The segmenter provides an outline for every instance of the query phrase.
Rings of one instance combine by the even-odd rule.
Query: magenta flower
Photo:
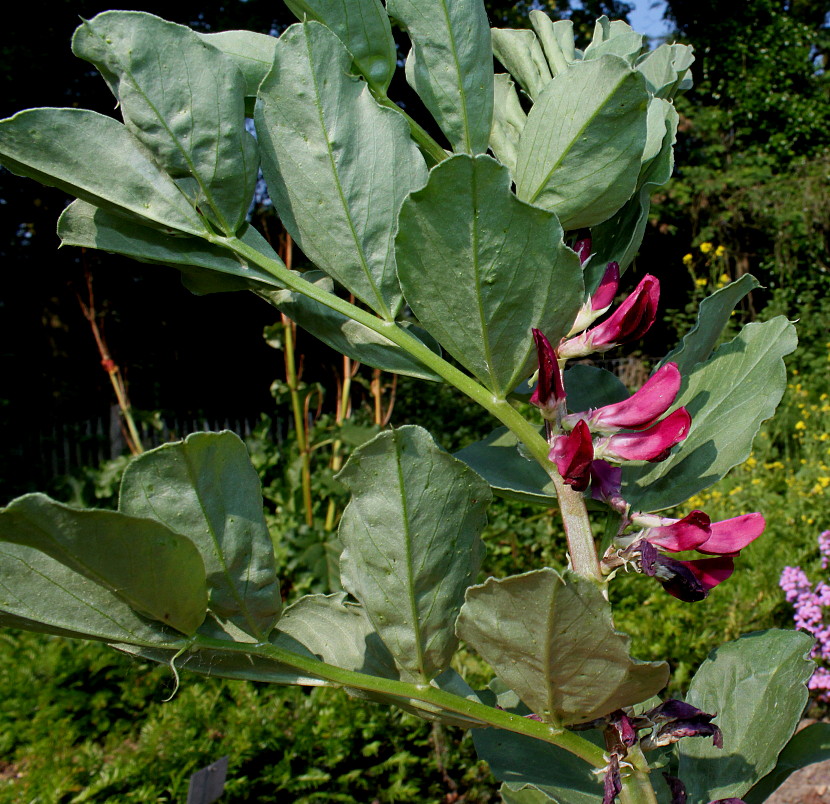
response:
[[[590,238],[585,238],[577,241],[574,246],[573,249],[578,256],[580,261],[580,265],[584,267],[590,256],[592,242]]]
[[[612,315],[602,323],[571,339],[564,341],[557,350],[560,358],[580,357],[596,352],[604,352],[624,342],[640,338],[650,327],[655,320],[659,295],[659,281],[653,275],[646,275],[631,294],[622,303]]]
[[[619,433],[598,440],[595,446],[595,456],[611,462],[630,461],[639,461],[658,462],[666,459],[672,448],[687,437],[691,423],[691,418],[685,407],[681,407],[648,429],[639,432]]]
[[[570,433],[557,436],[553,441],[553,445],[549,455],[551,461],[555,463],[560,474],[566,484],[571,486],[577,491],[583,491],[587,488],[590,481],[593,456],[593,445],[590,432],[585,422],[580,420]]]
[[[709,539],[711,534],[711,524],[709,516],[698,510],[694,510],[685,517],[667,524],[646,529],[642,537],[657,548],[671,552],[679,552],[697,549]]]
[[[565,410],[565,390],[556,352],[544,334],[539,330],[534,328],[532,332],[536,347],[539,365],[538,380],[529,402],[540,408],[545,419],[554,419]]]
[[[711,534],[708,540],[694,549],[703,554],[733,556],[738,555],[740,551],[755,539],[762,534],[766,524],[765,519],[762,514],[756,512],[710,524]]]
[[[641,430],[652,426],[668,409],[674,401],[680,388],[681,376],[676,364],[670,362],[661,367],[640,389],[627,399],[583,413],[572,414],[563,418],[562,423],[567,428],[573,426],[578,418],[584,418],[592,431],[605,434],[612,434],[621,429]]]
[[[663,587],[673,596],[685,602],[696,602],[706,598],[711,589],[729,578],[735,569],[732,556],[725,556],[687,561],[680,561],[659,553],[656,547],[645,539],[635,544],[640,554],[641,571],[646,575],[656,577]]]

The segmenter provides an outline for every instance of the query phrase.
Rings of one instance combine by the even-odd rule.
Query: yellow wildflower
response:
[[[731,280],[730,274],[726,273],[722,273],[719,278],[720,283],[729,283]]]
[[[700,288],[704,287],[708,284],[708,280],[705,278],[700,277],[702,278],[697,278],[695,281],[695,285]]]
[[[795,426],[795,430],[803,430],[807,427],[804,421],[800,420],[796,422]]]
[[[713,248],[713,243],[706,241],[701,243],[699,247],[700,253],[707,254],[711,252]]]
[[[726,254],[726,250],[725,246],[719,244],[715,250],[715,256],[717,257],[721,257],[725,255]]]
[[[692,264],[693,260],[694,259],[692,253],[688,253],[683,256],[682,261],[684,265],[688,267]]]

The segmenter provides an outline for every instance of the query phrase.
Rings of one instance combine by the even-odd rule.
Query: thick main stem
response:
[[[648,767],[648,763],[638,744],[629,748],[626,758],[634,767],[627,775],[622,777],[623,788],[619,796],[620,804],[658,804],[658,800],[651,781],[651,775]]]

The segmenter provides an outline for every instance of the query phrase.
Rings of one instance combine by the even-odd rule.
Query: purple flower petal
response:
[[[530,399],[531,403],[544,411],[553,412],[559,406],[563,406],[566,397],[561,372],[556,353],[546,336],[539,329],[533,329],[532,332],[537,351],[539,370],[537,385]]]
[[[622,785],[619,764],[619,759],[616,753],[612,753],[604,781],[604,794],[602,804],[613,804],[616,798],[622,790]]]
[[[607,264],[606,270],[596,290],[591,297],[591,307],[593,311],[603,310],[609,307],[613,301],[618,289],[620,276],[619,263],[612,261]]]
[[[643,538],[653,545],[669,552],[679,552],[696,549],[710,538],[710,519],[703,511],[695,510],[683,518],[671,524],[647,529]]]
[[[577,241],[573,248],[579,258],[581,266],[585,264],[590,256],[592,242],[590,238],[585,238]]]
[[[670,790],[671,798],[671,804],[686,804],[687,800],[687,795],[685,786],[681,780],[664,772],[663,776]]]

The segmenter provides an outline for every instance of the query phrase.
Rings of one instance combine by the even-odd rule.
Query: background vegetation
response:
[[[830,125],[827,2],[754,0],[736,5],[708,0],[672,0],[667,4],[679,38],[697,48],[696,88],[678,104],[682,117],[677,176],[656,202],[636,272],[659,275],[668,307],[661,330],[640,346],[640,354],[659,356],[688,327],[694,303],[717,287],[749,271],[764,282],[738,315],[758,319],[782,312],[799,321],[801,347],[791,360],[791,383],[777,418],[764,427],[749,462],[692,502],[718,519],[756,510],[765,512],[767,533],[740,557],[736,575],[699,605],[680,604],[640,576],[621,577],[613,585],[620,628],[633,635],[637,656],[670,658],[673,690],[681,692],[695,666],[714,646],[745,631],[789,623],[791,614],[776,583],[784,564],[800,564],[817,577],[820,567],[814,538],[830,525],[830,272]],[[384,424],[421,423],[452,451],[487,433],[490,423],[447,389],[402,379],[395,384],[349,366],[299,334],[302,374],[293,385],[284,373],[280,325],[269,331],[270,348],[260,333],[274,322],[267,306],[240,294],[195,299],[182,289],[174,272],[131,264],[114,257],[55,252],[54,222],[65,201],[62,196],[4,173],[0,174],[0,253],[7,267],[0,293],[0,372],[7,379],[0,400],[0,426],[11,440],[0,461],[1,502],[34,486],[14,433],[92,414],[111,405],[111,391],[74,295],[87,269],[93,271],[104,329],[138,408],[202,416],[269,416],[248,441],[263,482],[267,509],[290,598],[335,586],[336,522],[344,497],[333,477],[347,452]],[[169,669],[135,662],[104,647],[6,631],[0,637],[0,802],[184,801],[190,773],[226,754],[231,757],[226,802],[483,802],[496,799],[495,786],[464,735],[328,690],[310,691],[187,676],[175,697]],[[34,105],[85,105],[109,113],[112,105],[102,82],[69,54],[68,40],[79,13],[86,18],[103,9],[99,3],[49,2],[35,25],[2,33],[0,115]],[[485,573],[497,575],[561,563],[563,546],[559,523],[545,510],[498,500],[491,510]],[[203,29],[248,28],[276,32],[291,21],[280,6],[258,0],[136,6]],[[123,461],[55,481],[52,491],[77,504],[111,504]],[[627,5],[611,2],[542,4],[554,14],[573,15],[581,26],[601,12],[624,17]],[[273,421],[288,420],[292,389],[307,406],[312,424],[300,437],[286,424],[275,444]],[[493,24],[519,25],[529,5],[490,2]],[[470,680],[486,680],[487,670],[472,656],[459,667]],[[224,381],[208,385],[206,365],[220,366]],[[314,468],[310,497],[303,490],[304,465]],[[278,238],[279,222],[263,218]]]

